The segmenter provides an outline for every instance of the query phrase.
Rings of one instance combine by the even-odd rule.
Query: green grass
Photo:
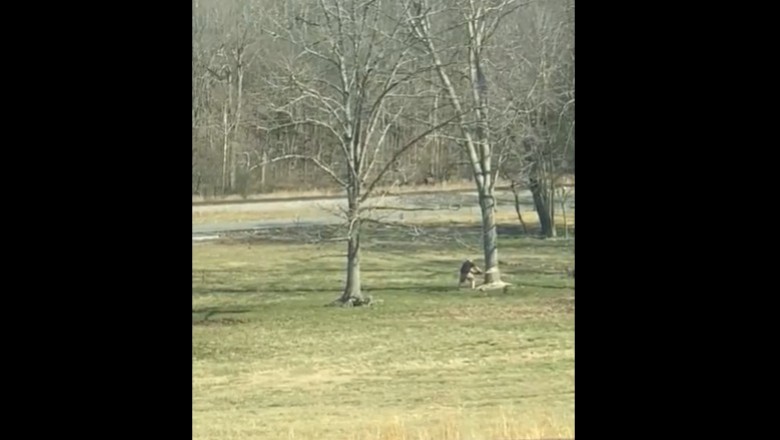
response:
[[[456,288],[458,264],[468,256],[480,263],[478,229],[451,228],[414,236],[394,230],[373,230],[365,234],[362,270],[364,290],[380,302],[374,306],[351,309],[323,307],[339,295],[344,275],[344,247],[341,243],[303,244],[292,234],[286,242],[238,240],[193,245],[192,311],[193,321],[193,439],[479,439],[573,437],[574,397],[574,282],[563,274],[563,268],[573,262],[572,242],[500,237],[503,278],[514,286],[507,292],[483,293]],[[276,239],[287,236],[279,230]]]

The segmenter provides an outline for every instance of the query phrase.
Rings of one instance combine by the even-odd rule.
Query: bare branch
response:
[[[414,138],[405,145],[396,151],[391,158],[385,165],[374,179],[369,185],[364,194],[360,200],[361,203],[368,198],[376,185],[392,166],[395,161],[405,152],[419,141],[431,133],[438,130],[454,121],[463,115],[459,113],[441,123],[424,131],[424,132]]]
[[[299,121],[295,121],[288,123],[272,127],[264,127],[257,124],[256,129],[267,132],[271,132],[281,130],[292,127],[303,125],[312,125],[322,127],[327,129],[335,136],[337,140],[340,140],[341,138],[339,134],[331,125],[318,120],[308,119]]]
[[[282,160],[297,159],[309,160],[325,172],[339,184],[343,187],[346,186],[345,182],[338,177],[332,170],[317,159],[313,157],[304,155],[296,154],[289,154],[274,158],[265,162],[260,163],[252,166],[249,170],[250,171],[267,164],[277,162]]]
[[[315,99],[327,108],[328,112],[336,119],[344,130],[346,130],[347,123],[337,110],[337,109],[346,113],[346,109],[341,103],[330,97],[324,96],[316,90],[307,87],[295,78],[293,75],[291,78],[296,86],[307,96],[309,96]],[[335,104],[336,108],[333,107]]]
[[[478,248],[468,244],[460,238],[459,234],[452,236],[452,240],[463,247],[463,248],[467,249],[472,252],[479,252]]]
[[[375,165],[378,153],[383,145],[384,145],[384,141],[389,130],[393,126],[403,110],[403,106],[388,124],[387,123],[379,139],[376,143],[371,160],[367,167],[365,172],[361,180],[362,183],[365,183],[365,180]],[[368,142],[370,138],[372,133],[369,133],[367,141]]]
[[[360,209],[361,212],[382,211],[382,210],[389,211],[402,211],[406,212],[423,211],[442,211],[442,206],[432,207],[416,207],[412,208],[408,207],[390,206],[365,206]],[[460,205],[450,205],[445,208],[452,211],[456,211],[460,209]]]
[[[312,55],[322,60],[332,64],[336,67],[338,68],[339,67],[339,63],[338,61],[328,57],[313,49],[307,45],[304,45],[303,50],[304,48],[304,52]]]
[[[417,226],[415,225],[407,224],[398,222],[386,221],[368,218],[363,218],[362,221],[364,223],[369,223],[381,225],[386,226],[390,226],[402,228],[407,229],[413,229],[417,232]]]

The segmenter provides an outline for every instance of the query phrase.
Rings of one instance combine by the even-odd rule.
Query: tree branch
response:
[[[442,210],[441,206],[437,207],[418,207],[414,208],[393,206],[365,206],[360,208],[360,212],[381,211],[381,210],[392,211],[402,211],[406,212],[423,211],[438,211]],[[460,205],[451,205],[446,208],[449,210],[456,211],[460,209]]]
[[[269,128],[258,125],[257,124],[256,129],[267,132],[271,132],[301,125],[312,125],[322,127],[327,129],[335,136],[337,140],[341,140],[339,133],[330,125],[321,121],[310,119],[306,119],[299,121],[294,121],[289,123],[283,124]]]
[[[462,116],[459,112],[458,114],[437,125],[426,130],[395,152],[391,158],[380,171],[374,179],[369,185],[364,194],[360,200],[361,203],[369,197],[376,185],[389,170],[397,159],[405,152],[419,141],[432,132],[436,131]]]
[[[304,155],[296,154],[289,154],[274,158],[265,162],[260,163],[252,166],[249,170],[250,171],[262,166],[268,164],[283,160],[294,159],[301,159],[308,160],[312,162],[321,169],[325,172],[332,178],[343,187],[346,186],[345,182],[338,177],[332,170],[317,159],[313,157]]]
[[[361,183],[365,183],[364,179],[369,175],[374,166],[376,162],[377,156],[379,151],[382,147],[388,131],[393,126],[403,110],[403,106],[396,114],[391,121],[386,124],[384,129],[380,137],[377,141],[374,149],[373,154],[364,174],[363,178]],[[373,133],[369,133],[368,138],[366,141],[367,143],[370,139],[370,138]]]

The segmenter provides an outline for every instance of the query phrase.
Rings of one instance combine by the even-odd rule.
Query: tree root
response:
[[[362,298],[354,297],[348,297],[347,299],[339,298],[325,305],[327,307],[349,307],[372,306],[374,302],[371,296],[368,295]]]

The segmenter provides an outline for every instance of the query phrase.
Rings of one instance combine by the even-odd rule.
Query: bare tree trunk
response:
[[[342,296],[335,301],[334,304],[350,306],[358,306],[370,304],[370,300],[363,297],[362,292],[360,262],[360,232],[361,228],[360,209],[360,181],[355,177],[349,177],[347,192],[349,209],[347,218],[349,223],[347,245],[347,278],[345,287]],[[355,176],[351,172],[349,176]]]
[[[235,144],[236,143],[232,142],[230,148],[230,152],[229,159],[230,157],[229,175],[229,182],[230,182],[229,186],[231,191],[235,190],[237,185],[236,153],[235,148]]]
[[[520,224],[521,223],[523,230],[526,235],[528,234],[528,230],[527,226],[522,217],[520,206],[520,200],[516,185],[514,181],[511,186],[512,191],[514,196],[514,200],[515,208]]]
[[[261,191],[265,191],[266,187],[266,175],[267,165],[268,159],[267,152],[264,147],[262,157],[261,174],[260,179]]]
[[[550,200],[544,184],[540,182],[540,179],[534,178],[530,178],[531,183],[530,187],[532,194],[535,207],[539,217],[542,233],[546,237],[555,237],[554,223],[551,214],[551,202]]]
[[[231,133],[233,129],[229,123],[229,113],[233,112],[233,78],[232,73],[229,69],[226,74],[226,86],[228,90],[228,101],[224,115],[224,139],[228,173],[229,184],[228,187],[228,191],[232,192],[235,187],[235,158],[234,149],[231,140]]]
[[[487,192],[481,189],[480,194],[480,202],[482,215],[483,233],[483,244],[485,260],[485,284],[501,282],[498,264],[498,241],[497,228],[495,220],[495,198],[490,194],[484,194]]]
[[[222,176],[222,193],[224,194],[228,189],[228,175],[229,153],[229,140],[228,117],[227,102],[223,106],[223,153]]]
[[[556,190],[556,196],[560,205],[561,210],[563,219],[564,238],[569,239],[568,229],[568,225],[569,225],[566,207],[572,193],[571,192],[572,190],[568,187],[569,183],[567,178],[563,178],[561,179],[556,179],[556,185],[560,184],[561,188]]]
[[[437,159],[437,154],[435,144],[435,140],[430,140],[426,142],[426,148],[428,152],[428,175],[435,177],[439,177],[437,171],[436,167]],[[430,113],[431,126],[436,126],[436,120],[437,110]],[[438,109],[438,92],[434,97],[433,109]]]
[[[545,191],[544,193],[547,197],[546,202],[549,209],[550,229],[548,237],[554,238],[557,237],[557,229],[555,219],[555,192],[551,181],[550,184],[545,186]]]
[[[345,288],[340,301],[345,304],[353,299],[362,300],[360,261],[360,219],[355,217],[351,233],[348,239],[347,278]]]
[[[196,182],[194,187],[193,194],[198,194],[200,193],[201,179],[201,175],[198,171],[196,178]]]
[[[529,180],[535,208],[539,218],[543,236],[549,238],[556,237],[557,233],[555,225],[554,208],[555,201],[554,196],[555,189],[554,182],[555,175],[553,171],[552,161],[546,156],[548,152],[544,151],[538,143],[530,138],[524,141],[524,150],[533,156],[529,159],[531,163]]]
[[[236,150],[238,135],[240,132],[241,112],[242,106],[243,84],[244,71],[242,61],[243,51],[238,48],[237,59],[237,94],[235,108],[235,115],[232,129],[233,135],[233,142],[231,146],[231,165],[230,174],[231,188],[236,189],[237,169],[237,156],[241,153]]]
[[[566,211],[565,207],[566,199],[562,197],[560,202],[562,211],[563,218],[564,234],[564,238],[568,238],[568,227]]]

